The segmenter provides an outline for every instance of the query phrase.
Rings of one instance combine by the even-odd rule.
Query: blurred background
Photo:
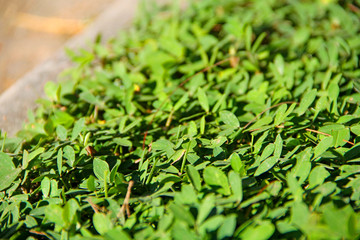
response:
[[[0,94],[19,78],[20,78],[38,64],[45,60],[62,47],[65,42],[74,35],[82,31],[89,24],[114,0],[62,0],[58,1],[50,0],[0,0]]]

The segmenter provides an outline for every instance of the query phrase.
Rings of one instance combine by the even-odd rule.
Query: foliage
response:
[[[60,84],[48,83],[44,89],[49,98],[39,100],[40,106],[34,114],[29,113],[29,122],[18,135],[19,139],[8,139],[2,134],[0,181],[0,237],[15,239],[215,239],[356,239],[360,237],[360,141],[360,95],[357,91],[360,79],[359,61],[360,47],[360,1],[226,0],[205,0],[194,3],[183,11],[175,4],[164,9],[148,4],[134,27],[105,45],[96,42],[92,51],[68,52],[77,66],[66,71]]]

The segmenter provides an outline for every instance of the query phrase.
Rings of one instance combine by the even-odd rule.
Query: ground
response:
[[[4,91],[8,87],[38,64],[45,60],[61,47],[69,38],[78,33],[94,20],[98,14],[108,6],[113,0],[63,0],[59,1],[47,0],[0,0],[0,93]]]

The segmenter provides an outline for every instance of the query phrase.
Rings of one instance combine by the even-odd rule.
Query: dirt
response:
[[[102,12],[107,6],[116,0],[63,0],[59,1],[49,0],[0,0],[0,93],[2,92],[38,64],[50,57],[56,51],[71,37],[80,32],[94,20],[98,14]]]

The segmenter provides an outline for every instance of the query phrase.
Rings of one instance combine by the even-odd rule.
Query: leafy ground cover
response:
[[[309,239],[357,239],[360,235],[360,149],[359,145],[360,121],[359,67],[360,39],[360,1],[277,1],[205,0],[191,4],[184,12],[175,5],[164,9],[154,7],[142,13],[135,26],[106,45],[95,43],[91,52],[68,53],[77,65],[67,71],[61,84],[48,83],[45,88],[48,98],[39,100],[40,106],[34,114],[29,114],[29,123],[18,135],[18,139],[9,139],[2,133],[0,159],[0,237],[15,239]]]

